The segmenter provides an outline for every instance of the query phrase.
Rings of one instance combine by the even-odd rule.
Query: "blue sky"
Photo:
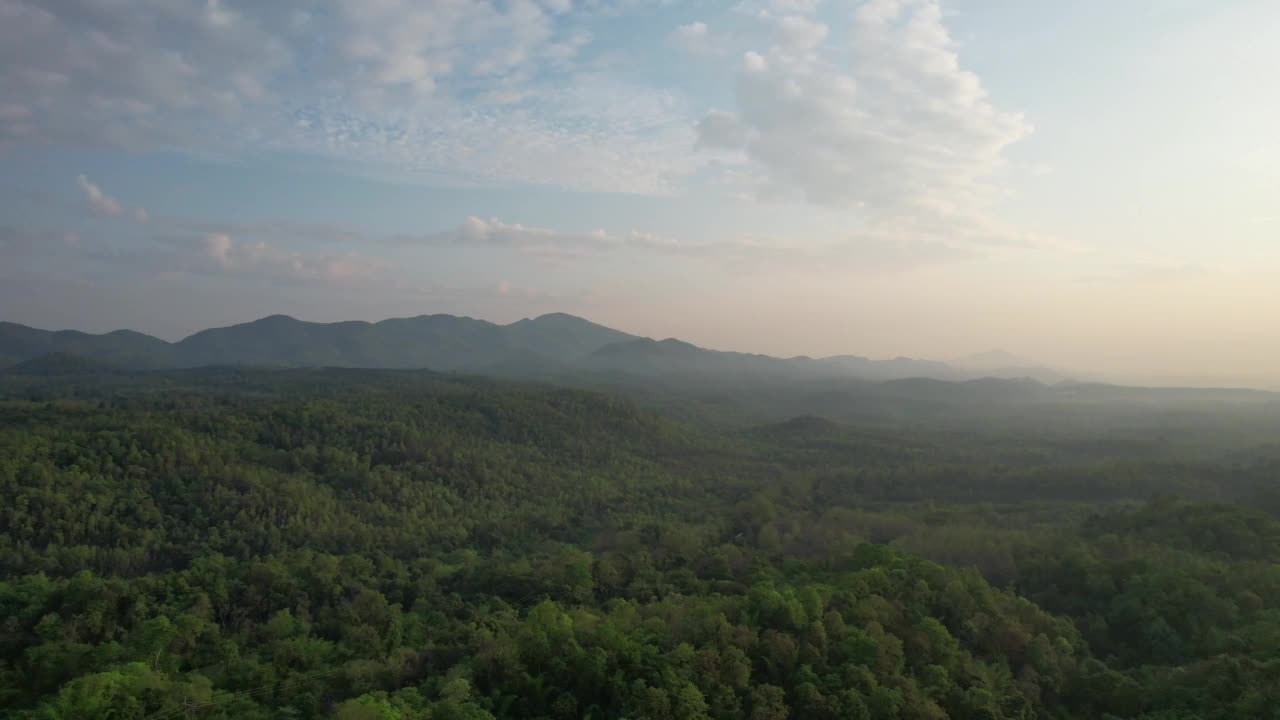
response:
[[[338,0],[320,1],[0,0],[0,317],[39,326],[103,331],[128,326],[167,337],[278,312],[323,321],[450,312],[503,321],[563,310],[641,334],[681,337],[707,346],[776,353],[956,356],[1000,346],[1046,363],[1135,373],[1258,378],[1268,374],[1280,345],[1275,319],[1280,316],[1280,103],[1273,89],[1280,5],[1267,1],[756,0],[665,2],[630,0]]]

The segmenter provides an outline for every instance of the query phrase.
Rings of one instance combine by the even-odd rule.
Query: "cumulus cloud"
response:
[[[962,68],[937,0],[870,0],[857,8],[849,37],[834,43],[821,23],[797,15],[769,16],[775,27],[775,45],[767,50],[745,52],[737,72],[734,111],[710,113],[698,126],[699,143],[707,148],[738,151],[758,179],[756,191],[766,197],[795,196],[817,204],[859,210],[879,222],[924,229],[934,235],[1004,233],[984,213],[994,197],[988,182],[1001,165],[1005,148],[1030,134],[1031,128],[1022,115],[996,108],[978,76]]]

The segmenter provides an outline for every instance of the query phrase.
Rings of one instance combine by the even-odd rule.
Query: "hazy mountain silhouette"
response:
[[[0,321],[0,365],[10,365],[54,353],[66,353],[121,367],[151,369],[175,366],[173,346],[163,340],[129,330],[120,330],[98,335],[71,330],[53,331],[40,330],[14,323]]]
[[[968,372],[1000,378],[1030,378],[1046,384],[1052,384],[1073,379],[1071,374],[1043,366],[1033,361],[1000,349],[994,349],[954,359],[951,364]]]
[[[1034,363],[1022,357],[1001,349],[993,349],[972,354],[953,360],[952,364],[962,367],[981,369],[1034,365]]]
[[[413,368],[507,375],[561,375],[584,372],[653,376],[706,376],[721,379],[750,378],[797,380],[847,377],[882,380],[922,377],[960,381],[984,374],[939,362],[906,358],[875,360],[852,355],[817,358],[801,357],[787,358],[705,349],[674,338],[659,340],[638,337],[567,314],[555,313],[504,325],[472,318],[441,314],[389,319],[374,323],[359,321],[315,323],[277,314],[246,323],[200,331],[176,343],[125,330],[99,335],[73,331],[45,331],[11,323],[0,323],[0,367],[55,353],[65,353],[119,368],[150,369],[227,365],[242,366]]]

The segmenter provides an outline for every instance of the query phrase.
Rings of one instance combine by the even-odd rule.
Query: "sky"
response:
[[[316,322],[451,313],[504,322],[560,310],[641,335],[681,338],[707,347],[777,354],[957,357],[997,347],[1047,365],[1142,378],[1212,378],[1252,384],[1280,382],[1280,165],[1279,4],[1271,0],[685,0],[0,0],[0,318],[43,328],[99,332],[126,327],[174,340],[200,329],[281,313]]]

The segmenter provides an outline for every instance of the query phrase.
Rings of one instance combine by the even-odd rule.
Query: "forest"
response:
[[[723,387],[646,389],[594,381],[589,388],[416,371],[333,369],[217,369],[114,373],[65,366],[51,372],[0,374],[0,714],[24,720],[275,719],[391,720],[576,719],[971,719],[1216,720],[1280,717],[1280,412],[1273,402],[1155,402],[1138,397],[1002,404],[972,400],[994,389],[939,382],[906,399],[904,386],[878,386],[859,395]]]

